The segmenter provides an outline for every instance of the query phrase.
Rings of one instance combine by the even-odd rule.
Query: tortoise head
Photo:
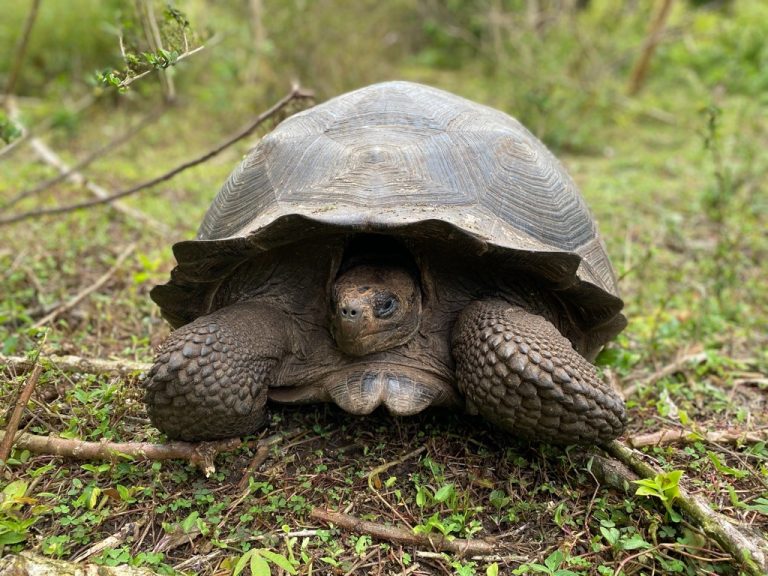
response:
[[[408,342],[418,330],[421,314],[421,292],[417,281],[406,268],[397,266],[361,264],[347,270],[338,277],[333,285],[331,307],[331,331],[338,346],[344,353],[355,356],[361,356],[390,349]]]

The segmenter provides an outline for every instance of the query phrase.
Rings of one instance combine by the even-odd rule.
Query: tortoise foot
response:
[[[172,439],[194,441],[233,437],[251,433],[265,424],[267,392],[274,371],[285,351],[284,339],[285,321],[280,312],[268,306],[246,302],[227,307],[197,319],[173,332],[163,345],[147,378],[145,399],[152,424]]]
[[[502,301],[485,301],[472,303],[463,310],[453,331],[453,351],[459,388],[466,398],[469,411],[478,413],[500,427],[525,437],[561,444],[605,443],[622,433],[626,419],[623,400],[617,392],[600,380],[594,367],[574,350],[570,343],[548,320]]]

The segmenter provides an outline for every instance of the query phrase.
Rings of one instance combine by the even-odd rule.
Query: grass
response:
[[[266,4],[268,46],[253,48],[231,9],[212,5],[204,20],[218,33],[217,43],[176,70],[181,101],[141,134],[86,171],[91,179],[115,191],[160,173],[210,147],[276,99],[294,73],[323,98],[364,83],[395,76],[426,81],[507,110],[521,118],[554,148],[579,184],[598,221],[620,281],[630,326],[598,359],[606,378],[625,389],[631,419],[626,438],[671,427],[701,432],[729,427],[746,431],[766,428],[768,349],[768,218],[767,181],[768,103],[765,99],[765,7],[753,2],[718,11],[677,5],[642,94],[632,99],[623,96],[626,79],[644,32],[649,12],[609,1],[571,19],[557,19],[535,32],[519,12],[501,2],[504,18],[493,20],[485,3],[453,3],[430,8],[408,2],[379,3],[367,28],[331,17],[337,2]],[[17,450],[0,473],[0,554],[29,549],[57,558],[73,558],[125,527],[132,537],[89,558],[101,564],[145,566],[162,573],[227,574],[233,571],[310,574],[624,574],[739,574],[739,566],[684,518],[673,502],[676,477],[733,520],[765,536],[768,526],[768,447],[765,442],[720,444],[705,441],[644,449],[664,472],[635,497],[597,484],[589,464],[597,451],[523,443],[464,415],[433,412],[398,421],[380,413],[361,419],[323,405],[272,409],[269,431],[297,430],[274,448],[240,490],[238,485],[256,450],[247,446],[217,457],[217,473],[207,479],[185,462],[77,462]],[[242,143],[210,162],[125,202],[166,224],[165,232],[105,207],[0,228],[0,352],[31,355],[41,343],[34,321],[98,279],[128,243],[137,242],[134,254],[104,287],[55,321],[46,335],[44,352],[147,361],[169,331],[147,294],[173,267],[171,243],[192,237],[213,195],[250,144]],[[85,56],[70,69],[42,39],[53,24],[45,3],[21,82],[23,118],[29,126],[55,115],[57,123],[41,137],[69,163],[136,122],[159,99],[153,78],[137,82],[133,91],[72,116],[67,106],[88,88],[65,73],[81,74]],[[138,376],[71,374],[47,362],[22,425],[32,433],[96,440],[162,441],[146,418]],[[473,559],[382,541],[318,523],[308,515],[313,507],[324,507],[438,536],[499,539],[500,557]],[[24,145],[1,163],[0,202],[54,174]],[[78,186],[63,184],[14,208],[20,211],[84,198]],[[0,367],[0,405],[11,406],[27,375]],[[83,2],[87,30],[103,30],[104,13]],[[82,48],[87,58],[109,46],[96,33]],[[23,22],[24,3],[15,3],[9,22]],[[189,3],[190,20],[200,22],[203,3]],[[312,50],[293,40],[305,36]],[[367,2],[354,18],[365,19]],[[332,43],[322,34],[333,26]]]

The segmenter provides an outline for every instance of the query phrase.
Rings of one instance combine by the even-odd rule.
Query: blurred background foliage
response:
[[[227,2],[188,0],[173,4],[185,13],[197,35],[211,39],[207,52],[183,64],[176,76],[182,92],[212,112],[231,110],[233,100],[269,98],[284,90],[290,79],[298,79],[322,99],[366,84],[391,78],[406,78],[436,84],[511,112],[554,148],[586,149],[596,146],[593,130],[620,120],[615,116],[631,105],[624,96],[627,78],[639,53],[656,4],[650,1],[500,0],[270,0]],[[701,107],[709,104],[714,89],[762,100],[768,97],[768,2],[735,0],[715,2],[675,2],[656,55],[646,90],[668,113],[677,113],[676,107]],[[117,0],[69,0],[65,2],[44,2],[31,38],[23,73],[16,88],[18,94],[57,100],[93,89],[93,71],[122,66],[119,44],[121,26],[134,3]],[[6,3],[0,28],[0,46],[13,47],[31,4],[22,0]],[[14,50],[0,50],[0,73],[9,70]],[[157,89],[156,83],[146,82],[135,88],[142,96]],[[671,88],[685,99],[669,98]]]

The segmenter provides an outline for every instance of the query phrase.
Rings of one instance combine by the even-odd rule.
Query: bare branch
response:
[[[260,115],[250,124],[231,137],[199,157],[181,164],[172,170],[151,180],[106,197],[65,206],[26,212],[13,216],[0,218],[0,225],[16,223],[33,218],[70,212],[112,202],[116,200],[136,193],[165,181],[169,180],[181,172],[204,162],[217,155],[228,147],[250,135],[264,122],[278,113],[294,100],[313,98],[312,93],[304,91],[298,86],[293,86],[290,92],[269,109]]]
[[[314,508],[310,513],[311,517],[322,522],[334,524],[357,534],[366,534],[381,540],[402,544],[428,548],[437,551],[444,551],[468,556],[493,554],[497,551],[495,545],[485,540],[473,539],[448,539],[441,535],[431,536],[416,534],[407,529],[363,520],[347,514]]]
[[[183,459],[200,467],[207,477],[214,472],[213,459],[218,453],[234,450],[243,443],[238,437],[216,442],[189,443],[185,442],[172,442],[165,444],[138,443],[95,442],[47,436],[40,436],[27,433],[22,433],[16,437],[14,444],[17,448],[29,450],[32,452],[82,460],[101,460],[118,461],[122,459],[137,461]],[[0,429],[0,438],[6,438],[6,432]]]
[[[24,409],[27,405],[42,372],[42,365],[38,363],[41,348],[44,344],[44,339],[39,346],[32,362],[34,366],[33,370],[20,393],[8,422],[7,427],[8,434],[4,437],[0,443],[0,461],[6,462],[11,451],[13,443],[13,436],[15,435],[22,417]]]
[[[76,174],[98,159],[127,142],[146,127],[154,123],[166,111],[165,106],[152,111],[122,134],[98,148],[65,171],[54,177],[44,181],[33,187],[20,192],[15,196],[6,202],[2,209],[5,210],[26,198],[39,194]]]
[[[152,364],[125,360],[107,360],[95,358],[90,359],[72,355],[61,356],[51,355],[41,359],[45,364],[49,363],[60,370],[68,372],[82,372],[94,374],[117,373],[124,376],[133,373],[146,372],[151,368]],[[21,372],[32,370],[35,362],[24,356],[7,356],[0,354],[0,365]]]
[[[632,71],[628,88],[628,94],[632,96],[636,95],[642,87],[652,58],[660,39],[673,4],[673,0],[660,0],[660,6],[654,18],[649,27],[647,35],[643,45],[641,54]]]
[[[655,432],[627,438],[628,444],[634,448],[675,444],[684,444],[696,442],[702,440],[714,444],[731,443],[754,443],[768,440],[768,428],[748,431],[736,429],[715,430],[700,433],[695,431],[682,429],[666,429]]]
[[[23,551],[17,554],[9,554],[0,559],[0,574],[7,575],[56,575],[75,574],[85,576],[154,576],[158,574],[146,568],[137,568],[125,564],[114,566],[109,566],[93,564],[82,564],[41,555],[28,551]]]
[[[6,99],[10,97],[14,92],[16,83],[18,79],[24,59],[31,34],[32,29],[36,20],[40,4],[40,0],[33,0],[25,25],[24,29],[17,44],[14,63],[8,78],[5,90]]]

